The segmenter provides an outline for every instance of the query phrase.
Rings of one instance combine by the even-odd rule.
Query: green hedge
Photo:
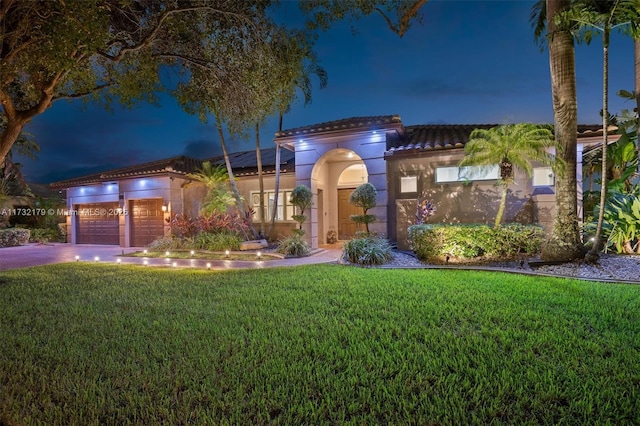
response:
[[[491,259],[496,260],[512,259],[521,254],[533,255],[538,253],[545,237],[543,229],[536,225],[511,224],[502,226],[496,230],[486,225],[441,225],[424,224],[411,226],[409,230],[409,241],[413,250],[421,260],[437,261],[446,259],[453,260]]]
[[[6,229],[0,230],[0,247],[9,247],[23,245],[28,244],[30,236],[30,232],[28,229],[20,228],[10,228]]]

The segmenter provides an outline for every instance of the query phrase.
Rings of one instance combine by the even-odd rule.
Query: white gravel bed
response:
[[[610,281],[629,281],[640,282],[640,255],[601,254],[599,265],[588,265],[581,261],[577,261],[559,265],[548,265],[531,268],[527,262],[503,262],[486,264],[482,266],[499,269],[548,275]],[[420,261],[412,255],[400,252],[394,252],[392,260],[383,267],[423,267],[430,265]],[[464,267],[473,267],[468,264]]]

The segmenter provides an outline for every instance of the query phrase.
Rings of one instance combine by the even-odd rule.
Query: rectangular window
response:
[[[440,167],[436,168],[436,182],[438,183],[455,182],[489,180],[496,180],[499,176],[499,168],[497,164],[493,166],[472,166],[460,167],[454,166]]]
[[[551,167],[538,167],[533,169],[533,186],[553,186],[555,183],[555,176]]]
[[[278,195],[278,204],[276,214],[276,221],[289,221],[293,220],[291,216],[295,214],[295,207],[291,204],[290,199],[291,190],[280,191]],[[275,199],[275,191],[266,191],[264,194],[265,216],[267,221],[271,221],[271,215]],[[259,221],[260,219],[259,211],[260,207],[260,192],[251,192],[252,207],[255,212],[253,218],[254,221]]]
[[[400,192],[403,193],[410,193],[417,192],[417,176],[403,176],[405,177],[400,177]]]

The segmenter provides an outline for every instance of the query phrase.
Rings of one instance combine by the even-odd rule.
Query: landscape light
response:
[[[229,250],[225,250],[225,257],[229,257],[230,252]]]
[[[96,261],[94,262],[98,262],[100,260],[99,257],[100,256],[95,256],[94,260]]]
[[[191,249],[190,254],[192,257],[195,253],[195,251],[193,250],[192,251]]]
[[[148,260],[144,259],[146,260],[143,260],[143,265],[148,266]]]
[[[79,261],[80,260],[80,256],[78,255],[76,255],[75,258],[76,261]]]
[[[143,255],[144,253],[145,255],[148,253],[147,249],[144,249],[143,251]]]
[[[170,256],[170,252],[168,251],[166,251],[165,254],[167,257]]]
[[[209,271],[211,268],[211,263],[207,263],[206,266]]]
[[[261,258],[261,253],[259,250],[256,254],[258,258]]]
[[[121,264],[121,259],[119,258],[117,258],[116,262],[117,264]]]
[[[177,262],[173,262],[172,265],[174,268],[177,267]]]

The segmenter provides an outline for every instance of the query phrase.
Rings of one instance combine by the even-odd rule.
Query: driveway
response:
[[[142,250],[142,248],[122,248],[117,246],[101,245],[76,245],[61,243],[54,243],[50,244],[29,244],[24,246],[0,248],[0,271],[5,270],[65,262],[87,262],[116,263],[117,259],[121,259],[122,264],[143,264],[144,260],[140,258],[124,257],[117,256],[124,254]],[[214,261],[181,259],[147,259],[147,265],[155,266],[173,267],[175,261],[175,266],[184,268],[237,269],[245,268],[256,269],[278,266],[293,266],[305,264],[326,263],[336,262],[341,253],[339,249],[322,249],[314,251],[310,257],[263,261],[241,261],[219,260]]]

